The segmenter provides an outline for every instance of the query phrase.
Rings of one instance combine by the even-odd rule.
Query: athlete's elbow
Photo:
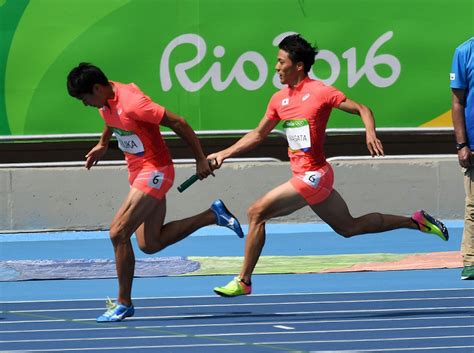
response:
[[[373,111],[368,107],[362,104],[361,103],[359,109],[358,114],[361,116],[373,116]]]

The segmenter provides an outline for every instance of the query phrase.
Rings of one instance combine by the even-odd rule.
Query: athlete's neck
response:
[[[109,109],[110,107],[110,106],[108,102],[109,100],[113,100],[115,98],[116,86],[111,82],[109,82],[109,86],[106,87],[105,92],[105,97],[106,101],[105,104]]]
[[[304,75],[299,75],[295,78],[294,82],[288,84],[288,85],[290,88],[294,88],[296,87],[303,81],[308,77],[305,73]]]

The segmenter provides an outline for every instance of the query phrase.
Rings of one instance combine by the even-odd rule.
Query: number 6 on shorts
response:
[[[148,186],[156,189],[160,189],[164,179],[164,173],[159,171],[154,171],[152,172],[151,173],[148,182]]]

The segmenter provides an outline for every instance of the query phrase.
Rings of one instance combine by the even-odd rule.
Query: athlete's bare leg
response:
[[[294,188],[288,181],[270,191],[251,205],[248,211],[249,228],[245,246],[245,255],[240,277],[244,282],[249,283],[254,269],[257,263],[265,242],[265,222],[272,218],[288,215],[307,205],[305,200]]]
[[[352,217],[345,201],[337,191],[333,190],[328,198],[322,202],[311,206],[314,212],[326,223],[339,234],[345,237],[350,237],[370,233],[378,233],[401,228],[418,229],[417,225],[412,221],[410,217],[377,213],[370,213],[356,218]]]
[[[288,215],[307,205],[306,201],[294,188],[291,183],[287,182],[275,188],[254,203],[248,210],[249,229],[245,247],[245,257],[240,277],[244,282],[249,283],[254,269],[257,263],[265,242],[265,222],[272,218]],[[347,205],[337,191],[333,190],[329,197],[321,203],[311,206],[314,212],[340,235],[347,237],[369,233],[381,232],[401,228],[418,229],[417,225],[408,217],[375,213],[371,213],[354,219],[350,214]]]
[[[130,239],[135,231],[139,247],[148,253],[154,253],[173,243],[183,239],[197,229],[211,224],[215,224],[216,220],[214,213],[209,209],[198,215],[181,220],[172,222],[163,226],[166,213],[166,199],[157,199],[133,187],[127,198],[115,216],[111,224],[110,235],[114,247],[119,287],[117,301],[127,306],[131,306],[131,294],[135,263],[135,258]]]

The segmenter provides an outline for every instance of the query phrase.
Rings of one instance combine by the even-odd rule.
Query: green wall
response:
[[[101,132],[103,124],[96,111],[69,97],[66,90],[66,77],[69,71],[80,62],[90,62],[101,67],[110,79],[122,82],[134,82],[157,102],[185,117],[196,130],[229,129],[249,129],[254,127],[262,117],[271,94],[278,89],[273,83],[277,49],[273,42],[286,32],[298,32],[322,49],[311,74],[339,88],[350,98],[368,105],[375,113],[378,127],[415,127],[428,124],[450,110],[449,72],[454,48],[474,34],[473,0],[389,0],[385,1],[371,0],[241,0],[237,1],[197,0],[0,0],[0,134],[29,134]],[[335,111],[328,126],[336,128],[363,126],[357,117]]]

